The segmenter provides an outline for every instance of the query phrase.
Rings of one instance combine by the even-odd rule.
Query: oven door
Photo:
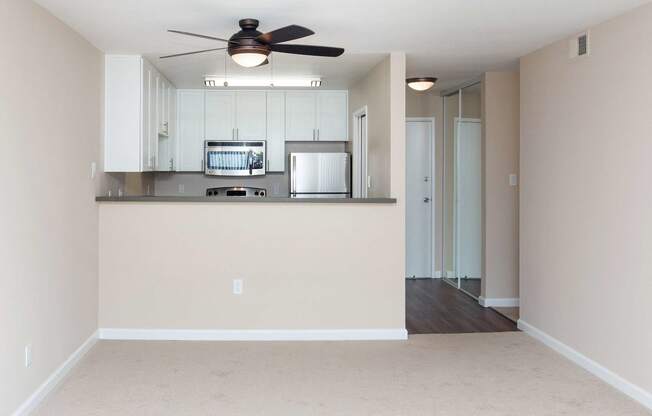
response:
[[[234,141],[221,142],[213,141],[205,141],[205,174],[215,176],[254,176],[265,175],[266,167],[266,143],[263,141],[248,141],[244,142]]]

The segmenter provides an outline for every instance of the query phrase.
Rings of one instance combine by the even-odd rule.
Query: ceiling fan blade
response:
[[[226,42],[230,43],[234,43],[231,41],[226,39],[210,36],[181,31],[175,30],[168,30],[168,32],[174,33],[191,36],[196,37],[213,40]]]
[[[274,44],[270,46],[272,51],[284,53],[306,55],[332,57],[338,57],[344,53],[344,49],[342,48],[307,45],[300,45],[290,44],[286,45]]]
[[[228,48],[223,47],[221,48],[216,48],[203,50],[191,52],[176,54],[164,56],[161,56],[160,59],[162,59],[176,57],[189,55],[202,53],[227,49]]]
[[[304,27],[296,25],[291,25],[276,30],[259,35],[256,39],[261,42],[268,44],[274,44],[288,41],[302,38],[314,34],[313,31]]]

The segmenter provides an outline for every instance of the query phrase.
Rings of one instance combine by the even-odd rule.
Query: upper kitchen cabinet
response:
[[[177,97],[178,118],[176,127],[178,140],[177,141],[177,162],[176,171],[198,172],[203,171],[203,159],[205,131],[205,94],[203,90],[178,90]]]
[[[348,91],[293,91],[286,93],[286,141],[348,141]]]
[[[286,130],[285,137],[287,141],[312,141],[316,139],[316,125],[317,119],[316,96],[314,92],[298,91],[288,91],[286,94]]]
[[[208,140],[235,140],[236,136],[235,126],[236,116],[236,94],[232,91],[207,91],[205,94],[205,138]]]
[[[105,155],[104,169],[108,172],[145,172],[160,169],[159,146],[159,135],[169,136],[168,127],[171,119],[164,120],[170,109],[170,102],[165,100],[166,93],[162,91],[173,86],[148,62],[140,56],[130,55],[106,55],[105,62]]]
[[[177,143],[176,124],[176,101],[177,99],[176,88],[162,77],[159,84],[159,99],[161,111],[160,112],[158,142],[158,162],[157,171],[175,171],[177,167],[178,162],[176,154]]]
[[[266,92],[262,91],[236,91],[236,115],[235,136],[236,140],[263,140],[266,138],[267,126],[266,122],[267,106]]]
[[[319,141],[348,141],[348,93],[345,91],[325,91],[321,92],[317,92],[317,130],[316,139]]]
[[[261,140],[265,138],[266,132],[266,93],[262,91],[206,91],[206,139],[219,140]]]
[[[285,93],[281,91],[275,91],[273,92],[267,92],[267,129],[266,139],[267,141],[267,172],[285,172],[285,161],[286,157],[285,150]]]

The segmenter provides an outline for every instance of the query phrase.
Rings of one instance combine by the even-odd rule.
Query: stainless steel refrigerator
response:
[[[290,198],[351,198],[351,155],[347,153],[290,153]]]

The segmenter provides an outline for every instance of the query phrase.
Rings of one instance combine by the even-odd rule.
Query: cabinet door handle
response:
[[[313,129],[313,141],[317,140],[316,139],[316,136],[315,129]]]
[[[317,139],[319,142],[320,138],[320,129],[317,129]]]

